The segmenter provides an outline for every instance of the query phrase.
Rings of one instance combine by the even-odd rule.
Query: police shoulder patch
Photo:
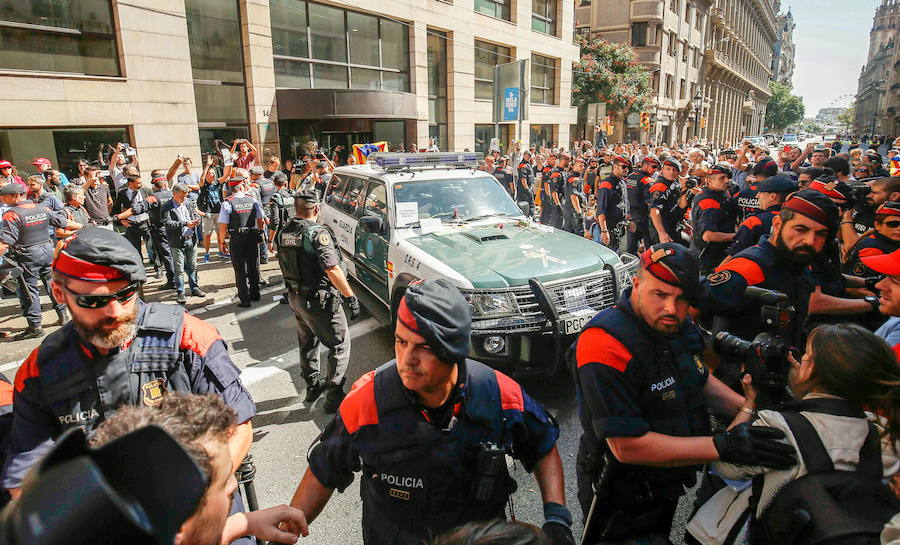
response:
[[[707,279],[710,286],[714,286],[728,282],[731,278],[731,271],[725,270],[723,271],[715,272],[708,275]]]
[[[165,393],[166,393],[165,384],[165,379],[159,378],[146,383],[141,386],[143,405],[150,406],[156,406],[160,404]]]
[[[319,234],[318,239],[319,243],[322,245],[327,245],[331,244],[331,238],[329,234],[324,231]]]

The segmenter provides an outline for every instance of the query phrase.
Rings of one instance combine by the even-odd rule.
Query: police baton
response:
[[[604,453],[604,464],[599,478],[594,488],[594,492],[590,508],[584,522],[584,527],[581,545],[593,545],[601,541],[605,529],[601,523],[600,518],[603,507],[604,500],[608,499],[609,493],[609,489],[608,485],[611,479],[611,470],[608,455]]]

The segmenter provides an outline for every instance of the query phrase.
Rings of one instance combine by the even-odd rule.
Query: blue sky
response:
[[[875,11],[882,0],[782,0],[782,11],[790,7],[796,23],[794,38],[796,46],[796,66],[793,78],[793,94],[803,97],[807,117],[814,117],[820,108],[849,105],[853,97],[836,100],[845,95],[856,94],[858,76],[867,56],[870,32]]]

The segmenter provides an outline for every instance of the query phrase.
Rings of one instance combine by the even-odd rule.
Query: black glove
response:
[[[875,275],[877,276],[867,277],[864,278],[865,284],[865,289],[877,293],[880,291],[874,286],[884,278],[884,275]]]
[[[361,311],[359,302],[356,296],[351,296],[344,299],[346,300],[350,311],[350,315],[351,319],[357,319],[360,315]]]
[[[774,469],[788,469],[797,463],[796,451],[792,446],[777,440],[785,437],[784,432],[775,428],[764,426],[752,426],[750,422],[744,422],[725,432],[713,436],[713,441],[721,461],[740,465],[768,467]]]
[[[553,502],[548,502],[543,505],[544,518],[545,520],[542,530],[549,540],[552,545],[575,545],[574,537],[571,530],[572,518],[570,511],[563,505]]]
[[[555,521],[548,521],[542,526],[542,530],[552,545],[575,545],[575,540],[571,528],[564,525],[563,523]]]

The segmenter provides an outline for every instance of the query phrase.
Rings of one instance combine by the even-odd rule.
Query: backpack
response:
[[[855,471],[836,470],[826,449],[812,424],[798,412],[781,412],[796,440],[808,474],[789,483],[778,492],[771,504],[752,526],[752,544],[761,545],[879,545],[882,528],[900,509],[893,494],[882,482],[883,472],[879,434],[873,423],[868,423],[869,432],[860,452],[860,459]],[[754,498],[759,498],[762,487],[762,477],[754,479]]]

